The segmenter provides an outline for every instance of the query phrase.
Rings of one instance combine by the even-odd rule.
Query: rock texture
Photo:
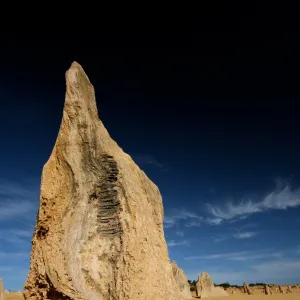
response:
[[[253,295],[253,293],[250,288],[248,284],[245,282],[244,281],[243,288],[244,293],[247,293],[249,295]]]
[[[267,295],[271,295],[272,293],[268,285],[265,285],[264,288],[264,294]]]
[[[4,288],[2,279],[0,277],[0,300],[4,300]]]
[[[173,274],[176,281],[178,287],[184,299],[192,299],[192,296],[190,290],[190,286],[187,280],[187,278],[184,272],[181,268],[180,269],[175,261],[173,261],[171,265],[172,265]]]
[[[66,74],[66,94],[62,120],[56,143],[49,159],[43,168],[40,193],[40,205],[32,241],[30,271],[25,285],[24,294],[26,299],[35,300],[45,299],[128,300],[183,300],[173,275],[163,230],[163,212],[162,199],[158,189],[110,136],[98,116],[93,86],[79,64],[74,62]]]
[[[290,285],[288,285],[286,291],[286,293],[292,293],[292,290]]]
[[[223,288],[214,286],[213,282],[208,273],[204,272],[202,272],[201,276],[202,277],[198,276],[198,280],[196,284],[196,290],[197,296],[201,298],[210,297],[224,296],[228,296],[228,294]]]
[[[279,292],[283,294],[285,293],[282,287],[283,286],[279,286]]]

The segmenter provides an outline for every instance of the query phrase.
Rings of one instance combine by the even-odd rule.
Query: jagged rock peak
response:
[[[95,95],[94,88],[90,81],[88,77],[79,63],[73,62],[71,66],[67,72],[65,76],[66,80],[66,94],[64,111],[70,112],[68,111],[74,112],[81,113],[77,116],[82,116],[83,114],[87,114],[94,119],[98,119],[98,114],[97,107],[95,99]]]
[[[228,294],[223,288],[219,287],[215,287],[213,282],[211,278],[207,272],[202,272],[201,276],[198,276],[198,280],[196,283],[196,293],[198,297],[202,298],[211,297],[224,296],[228,296]]]
[[[30,262],[30,269],[24,289],[25,300],[61,299],[70,300],[96,300],[100,299],[121,300],[183,300],[173,275],[163,230],[163,209],[161,196],[157,187],[109,135],[98,116],[94,88],[80,65],[75,61],[66,73],[66,94],[62,120],[56,142],[52,152],[42,171],[40,195],[40,205],[32,241],[32,248]]]

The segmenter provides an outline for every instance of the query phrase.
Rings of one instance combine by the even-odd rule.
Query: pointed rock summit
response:
[[[198,276],[198,280],[196,283],[196,293],[198,297],[203,298],[209,297],[228,296],[228,294],[223,288],[219,287],[215,287],[213,282],[211,278],[207,272],[202,272],[201,276],[202,277]]]
[[[267,285],[265,285],[264,288],[264,294],[267,295],[271,295],[272,293],[272,292],[269,286]]]
[[[157,187],[109,135],[99,118],[95,98],[94,89],[83,69],[76,61],[66,73],[66,94],[62,120],[55,146],[42,172],[40,195],[40,205],[32,241],[30,270],[24,289],[24,295],[27,300],[57,299],[96,300],[102,299],[117,300],[183,300],[173,275],[163,229],[163,209],[161,196]]]
[[[180,269],[175,261],[173,261],[171,265],[172,265],[173,274],[176,281],[178,287],[184,299],[192,299],[192,296],[190,290],[190,286],[187,280],[187,278],[184,272],[181,268]]]

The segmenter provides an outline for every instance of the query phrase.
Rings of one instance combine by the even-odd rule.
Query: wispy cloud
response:
[[[244,251],[236,252],[224,253],[208,254],[210,255],[192,256],[186,257],[183,259],[188,260],[225,260],[223,259],[238,261],[245,261],[250,260],[263,259],[272,257],[275,258],[282,257],[282,253],[278,252],[272,252],[269,250],[260,250],[259,252],[257,251]]]
[[[255,201],[252,199],[243,199],[239,202],[235,203],[231,202],[227,202],[224,206],[214,206],[207,203],[208,211],[216,222],[215,224],[220,224],[224,221],[228,220],[229,221],[235,220],[241,218],[245,218],[250,215],[255,213],[259,213],[271,210],[283,210],[300,206],[300,189],[292,190],[290,186],[286,186],[282,188],[279,184],[276,189],[264,197],[259,201]]]
[[[37,186],[33,186],[32,184],[28,184],[27,186],[2,180],[0,178],[0,222],[9,220],[17,217],[21,217],[26,219],[29,215],[31,217],[37,210],[38,190]]]
[[[190,244],[190,242],[186,240],[180,241],[170,240],[172,241],[170,241],[166,244],[168,244],[168,247],[183,246],[189,246]]]
[[[15,218],[20,216],[24,216],[35,209],[33,203],[26,200],[21,200],[17,203],[18,202],[12,202],[9,200],[5,200],[0,202],[0,221],[3,221],[9,219]]]
[[[219,243],[224,241],[228,239],[229,238],[231,237],[228,235],[216,235],[218,236],[213,236],[212,238],[215,243]]]
[[[246,239],[251,238],[257,235],[257,233],[255,232],[241,232],[233,234],[233,237],[237,239]]]
[[[241,228],[241,231],[233,233],[227,232],[228,233],[212,236],[213,241],[216,243],[224,242],[225,241],[229,239],[235,238],[236,239],[247,239],[255,237],[258,233],[259,232],[247,231],[243,232]],[[245,228],[247,228],[246,226]]]
[[[2,241],[8,243],[13,244],[16,246],[21,246],[27,244],[29,244],[33,233],[33,230],[31,229],[26,230],[20,229],[7,229],[5,230],[0,230],[0,241]]]
[[[175,226],[179,221],[183,220],[188,221],[184,224],[188,227],[192,227],[189,225],[193,224],[195,226],[199,226],[201,221],[203,220],[203,218],[191,212],[184,210],[183,210],[174,209],[170,210],[169,214],[165,216],[164,221],[164,227],[166,228],[170,228]],[[195,224],[192,223],[195,222]]]
[[[25,252],[0,252],[0,260],[10,260],[12,261],[16,259],[20,259],[20,258],[22,259],[27,258],[29,257],[29,253]]]
[[[141,166],[143,166],[148,165],[153,166],[160,169],[166,170],[166,169],[165,165],[164,165],[157,160],[153,155],[149,154],[132,154],[132,157],[137,164]]]
[[[293,189],[288,185],[282,186],[282,184],[278,183],[274,191],[271,192],[257,201],[251,198],[244,198],[239,201],[232,202],[232,200],[225,203],[225,205],[215,205],[207,203],[207,216],[199,215],[196,213],[185,210],[174,210],[167,215],[164,222],[166,229],[174,226],[181,221],[185,219],[184,226],[187,227],[197,227],[204,223],[210,225],[219,225],[226,221],[233,223],[248,218],[251,214],[260,213],[272,210],[284,210],[291,208],[300,207],[300,189]]]
[[[174,233],[178,236],[183,237],[184,236],[184,232],[179,230],[178,230]]]

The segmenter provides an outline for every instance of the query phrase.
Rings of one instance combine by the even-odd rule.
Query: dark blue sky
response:
[[[284,27],[270,19],[272,26],[256,13],[251,12],[229,22],[224,15],[218,16],[218,21],[209,18],[191,22],[185,26],[171,32],[94,32],[45,35],[40,39],[33,35],[5,35],[5,45],[1,50],[0,96],[1,102],[0,120],[1,136],[0,177],[0,273],[8,289],[21,289],[28,272],[30,242],[37,211],[41,170],[52,150],[61,121],[65,89],[64,74],[74,59],[81,64],[95,87],[100,118],[114,139],[140,166],[158,186],[163,196],[165,211],[165,232],[171,259],[175,259],[192,280],[200,271],[209,271],[216,282],[241,283],[246,280],[285,283],[295,283],[300,275],[300,196],[299,87],[299,50],[295,42],[292,23]]]

